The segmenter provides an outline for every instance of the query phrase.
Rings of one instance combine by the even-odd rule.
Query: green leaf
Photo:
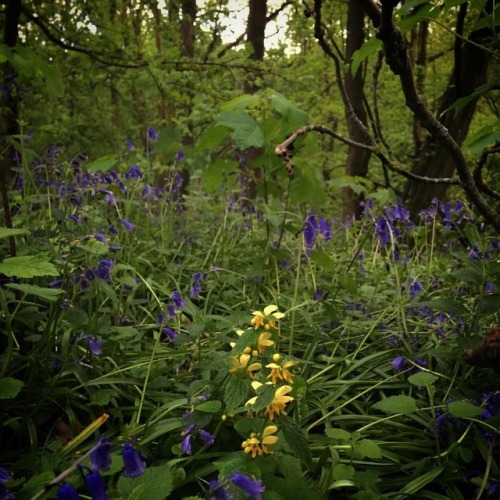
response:
[[[211,191],[219,187],[223,181],[227,178],[227,175],[238,170],[238,163],[233,161],[228,161],[224,159],[217,159],[211,162],[202,174],[202,178],[204,182],[204,186],[206,190]]]
[[[354,457],[361,459],[365,458],[376,459],[382,458],[382,451],[378,444],[372,440],[368,439],[362,439],[358,444],[357,442],[354,451]]]
[[[21,389],[24,385],[23,381],[10,377],[0,378],[0,399],[11,399],[16,397]]]
[[[431,373],[425,372],[419,372],[408,377],[408,381],[412,384],[420,387],[424,387],[431,386],[438,378],[437,376]]]
[[[406,414],[414,412],[418,410],[418,408],[415,399],[409,396],[403,395],[399,395],[395,396],[391,396],[380,401],[374,404],[373,408],[380,410],[386,413],[395,414],[401,413]]]
[[[35,285],[27,284],[21,284],[11,283],[6,285],[8,288],[17,290],[27,295],[33,295],[43,300],[50,302],[54,302],[63,295],[65,294],[64,290],[41,287]]]
[[[351,433],[342,429],[334,428],[330,429],[325,429],[325,434],[330,438],[335,440],[346,441],[350,441],[351,439]]]
[[[400,491],[401,493],[410,494],[414,494],[420,490],[429,483],[438,477],[443,471],[445,467],[438,467],[420,476],[406,484]]]
[[[233,99],[229,101],[223,105],[222,110],[227,111],[240,111],[245,110],[256,105],[261,99],[259,92],[254,94],[244,94]]]
[[[333,466],[333,477],[336,481],[349,480],[353,478],[356,471],[354,467],[340,463]]]
[[[472,101],[480,97],[499,85],[499,81],[498,77],[497,79],[493,79],[475,89],[472,93],[466,96],[460,98],[456,100],[450,109],[452,109],[457,113],[468,104]]]
[[[41,254],[30,256],[19,256],[6,258],[0,265],[0,273],[2,273],[9,277],[15,276],[21,278],[29,278],[41,276],[59,276],[59,272],[53,264],[49,260],[49,256],[41,252]]]
[[[378,38],[372,37],[364,42],[360,49],[356,50],[353,55],[351,61],[351,74],[355,76],[361,63],[370,56],[376,53],[382,49],[382,43]]]
[[[249,387],[250,389],[250,383],[248,379],[241,379],[231,376],[225,388],[224,399],[227,407],[227,411],[230,413],[243,404],[248,397]]]
[[[448,404],[448,409],[451,415],[455,417],[462,418],[473,418],[482,415],[486,410],[483,408],[464,401],[456,401]]]
[[[285,122],[293,128],[297,128],[308,123],[309,118],[307,112],[303,111],[298,108],[281,94],[273,90],[269,90],[271,94],[269,99],[273,108],[280,114]]]
[[[430,300],[428,301],[414,302],[410,305],[413,307],[421,307],[425,306],[438,311],[449,313],[454,313],[460,315],[466,313],[467,311],[466,307],[460,303],[452,299],[446,298],[442,298],[438,299]]]
[[[29,233],[31,232],[25,229],[13,229],[4,227],[0,227],[0,239],[8,238],[8,237],[27,234],[31,234]]]
[[[111,155],[106,155],[90,163],[86,167],[89,172],[103,172],[108,170],[114,166],[119,160],[119,156],[116,154],[109,154]]]
[[[264,136],[262,131],[256,121],[251,116],[244,112],[233,112],[228,111],[220,114],[217,120],[217,125],[221,125],[233,130],[232,136],[235,143],[240,149],[245,150],[251,147],[262,147],[264,144]]]
[[[121,476],[117,484],[117,489],[121,498],[126,498],[129,500],[140,500],[144,499],[153,500],[163,500],[169,496],[173,488],[173,478],[170,466],[166,465],[154,466],[146,468],[143,474],[137,478],[128,478]]]
[[[210,413],[215,413],[220,411],[222,406],[222,405],[221,401],[215,400],[211,400],[213,401],[206,401],[196,406],[196,410],[203,412]]]
[[[281,416],[278,420],[284,437],[292,452],[292,453],[304,463],[308,469],[313,470],[313,464],[312,457],[308,441],[301,427],[297,424],[288,416]]]
[[[164,153],[168,155],[173,157],[181,147],[181,133],[178,129],[171,125],[168,125],[162,130],[160,132],[157,139],[153,145],[153,153]]]
[[[314,251],[311,255],[311,261],[315,263],[321,267],[327,270],[332,271],[336,270],[338,268],[338,264],[327,254],[323,252],[318,251]]]
[[[52,97],[61,97],[64,93],[64,85],[62,76],[58,66],[55,62],[48,63],[44,61],[38,61],[37,67],[41,72],[45,81],[48,94]]]

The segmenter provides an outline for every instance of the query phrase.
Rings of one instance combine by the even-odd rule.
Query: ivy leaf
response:
[[[24,385],[23,381],[10,377],[0,378],[0,399],[10,399],[15,398],[21,389]]]
[[[6,258],[0,265],[0,272],[9,277],[15,276],[21,278],[29,278],[41,276],[59,276],[59,272],[54,265],[50,262],[47,254],[41,253],[41,254],[29,256],[19,256]]]
[[[408,381],[413,385],[421,387],[426,387],[431,385],[439,378],[435,375],[427,372],[419,372],[408,377]]]
[[[482,415],[485,411],[485,409],[467,402],[461,401],[456,401],[448,404],[448,409],[451,415],[455,417],[462,418],[473,418]]]
[[[397,396],[391,396],[387,398],[380,401],[373,405],[373,408],[380,410],[386,413],[395,414],[401,413],[404,414],[408,414],[417,411],[418,409],[415,399],[409,396],[403,395],[399,395]]]
[[[262,131],[256,121],[248,114],[244,112],[236,112],[228,111],[220,114],[217,121],[217,125],[222,125],[233,130],[232,136],[235,143],[240,149],[245,150],[251,147],[262,147],[264,144],[264,136]]]

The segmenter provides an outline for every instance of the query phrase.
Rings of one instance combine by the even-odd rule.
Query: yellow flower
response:
[[[251,323],[255,329],[261,328],[261,327],[267,330],[271,328],[277,329],[278,326],[275,320],[281,319],[286,316],[278,311],[278,307],[275,305],[269,305],[262,311],[255,311],[252,313],[254,317],[252,318]]]
[[[278,437],[273,435],[278,429],[275,425],[267,426],[259,437],[257,433],[251,433],[250,437],[242,443],[242,447],[245,453],[251,453],[253,459],[258,455],[260,456],[264,454],[272,454],[273,452],[268,448],[278,441]]]
[[[252,357],[248,354],[241,354],[239,358],[235,356],[230,356],[229,359],[232,365],[229,369],[229,372],[240,378],[253,378],[253,372],[262,368],[262,364],[257,362],[249,365],[250,358]]]
[[[270,347],[270,346],[274,345],[274,341],[270,339],[272,335],[270,332],[263,332],[259,335],[258,342],[257,340],[259,354],[265,354],[266,347]]]
[[[273,421],[275,414],[280,415],[286,415],[285,408],[286,404],[294,399],[293,397],[285,395],[292,391],[292,387],[288,385],[284,385],[277,389],[273,400],[266,409],[266,413],[269,419]]]
[[[289,383],[293,383],[293,376],[288,368],[289,368],[299,363],[295,361],[287,361],[281,366],[276,363],[271,363],[265,366],[267,368],[271,368],[271,371],[267,378],[271,378],[273,385],[279,380],[283,380]]]

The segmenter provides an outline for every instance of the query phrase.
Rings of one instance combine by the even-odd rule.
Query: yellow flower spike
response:
[[[275,415],[286,415],[285,408],[286,404],[294,399],[293,397],[285,395],[292,391],[292,387],[288,385],[284,385],[277,389],[273,400],[266,409],[266,413],[270,420],[274,420]]]
[[[271,425],[266,427],[262,433],[261,440],[261,446],[264,453],[269,454],[274,453],[268,448],[278,441],[278,437],[273,435],[278,429],[276,425]]]
[[[282,376],[283,380],[284,380],[289,383],[292,383],[293,379],[293,375],[292,374],[288,368],[289,368],[298,364],[298,362],[296,361],[287,361],[283,366],[283,370]]]
[[[253,317],[250,323],[257,329],[262,327],[267,330],[273,328],[277,330],[278,326],[275,320],[281,319],[285,317],[285,314],[278,311],[278,307],[275,305],[270,305],[266,307],[265,306],[264,311],[256,311],[252,312]]]
[[[229,359],[232,365],[229,369],[229,372],[241,378],[253,378],[253,372],[262,369],[262,363],[253,363],[249,365],[250,358],[252,357],[248,354],[241,354],[239,358],[235,356],[230,356]]]
[[[264,332],[262,333],[261,333],[257,342],[258,346],[258,350],[259,354],[265,354],[266,347],[274,346],[274,342],[271,338],[272,334],[268,332]]]
[[[258,455],[262,455],[263,451],[260,446],[260,440],[257,438],[255,433],[252,433],[249,438],[242,443],[242,447],[244,448],[244,452],[246,453],[250,453],[252,454],[252,458],[254,458]]]
[[[258,455],[260,456],[264,454],[270,454],[274,453],[268,448],[278,441],[278,437],[273,435],[278,430],[277,426],[271,425],[265,428],[260,437],[260,440],[256,433],[251,433],[250,437],[242,442],[242,448],[244,448],[244,452],[252,455],[252,458],[254,458]]]
[[[289,368],[299,363],[295,361],[286,361],[283,366],[279,365],[276,363],[271,363],[266,365],[266,368],[272,369],[267,378],[271,378],[273,385],[279,380],[283,380],[289,383],[293,383],[293,375],[290,371]]]

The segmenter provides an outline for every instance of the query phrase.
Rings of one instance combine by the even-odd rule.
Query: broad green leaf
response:
[[[217,159],[211,162],[202,174],[202,178],[204,182],[204,186],[206,190],[211,191],[219,187],[231,172],[236,172],[238,169],[238,163],[234,161],[229,161],[222,159]]]
[[[355,468],[349,465],[344,464],[340,463],[333,466],[333,478],[337,481],[345,480],[349,480],[353,478],[355,473]]]
[[[473,29],[475,31],[484,28],[489,28],[493,29],[500,25],[500,9],[497,3],[495,10],[488,15],[480,18],[476,23]]]
[[[55,62],[48,63],[44,61],[38,61],[37,67],[41,72],[46,84],[46,88],[48,93],[51,97],[61,97],[64,93],[64,85],[62,76],[58,66]]]
[[[264,138],[263,133],[256,121],[251,116],[244,112],[231,112],[227,111],[220,114],[217,120],[217,125],[221,125],[233,130],[232,136],[235,143],[240,149],[245,150],[251,147],[262,147],[264,144]]]
[[[409,396],[403,395],[399,395],[395,396],[391,396],[380,401],[371,406],[375,409],[380,410],[386,413],[392,414],[396,414],[400,413],[405,414],[411,413],[417,411],[418,409],[415,399]]]
[[[439,15],[439,8],[430,3],[427,3],[419,8],[414,10],[410,15],[404,17],[397,23],[400,30],[404,33],[410,30],[417,24],[425,20],[432,20],[436,19]]]
[[[66,293],[60,289],[55,289],[36,286],[37,285],[12,283],[7,285],[8,288],[14,289],[22,292],[27,295],[33,295],[42,299],[49,302],[53,302]]]
[[[451,109],[454,109],[455,113],[457,113],[468,104],[475,99],[480,97],[498,86],[499,82],[499,78],[493,79],[482,85],[476,89],[470,94],[466,96],[459,98],[451,107]]]
[[[301,427],[288,416],[281,416],[278,420],[283,435],[293,454],[305,464],[307,468],[311,470],[313,467],[312,457],[308,441]]]
[[[181,150],[181,135],[180,130],[170,125],[161,130],[157,139],[153,145],[153,153],[164,153],[168,155],[175,155],[180,148]]]
[[[212,124],[207,127],[207,128],[202,134],[200,138],[196,143],[195,152],[200,153],[206,150],[215,150],[220,144],[224,138],[228,135],[228,131],[226,127],[220,125]]]
[[[315,263],[321,267],[327,270],[333,271],[338,268],[338,264],[327,254],[323,252],[318,251],[314,251],[311,255],[311,261]]]
[[[292,127],[295,128],[299,127],[308,123],[309,118],[307,112],[301,110],[294,105],[294,104],[279,93],[273,90],[269,98],[272,106],[282,117],[284,121]]]
[[[206,401],[196,406],[196,410],[203,412],[210,413],[215,413],[221,410],[222,405],[221,401],[215,400],[211,400],[213,401]]]
[[[0,239],[7,238],[13,236],[28,234],[31,232],[25,229],[13,229],[4,227],[0,227]]]
[[[16,397],[24,385],[23,381],[10,377],[0,378],[0,399],[11,399]]]
[[[409,376],[408,381],[413,385],[421,387],[426,387],[432,385],[438,378],[437,376],[431,373],[425,372],[419,372]]]
[[[262,99],[261,95],[258,93],[253,94],[244,94],[233,99],[223,105],[222,108],[223,111],[242,111],[254,106]]]
[[[21,278],[29,278],[41,276],[59,276],[59,272],[53,264],[49,260],[48,254],[39,254],[38,255],[28,256],[19,256],[6,258],[0,265],[0,273],[2,273],[9,277],[15,276]]]
[[[90,163],[86,167],[89,172],[104,172],[108,170],[114,166],[119,160],[119,156],[115,154],[109,154],[111,155],[106,155]]]
[[[233,411],[244,403],[248,397],[249,390],[250,384],[249,380],[241,379],[231,376],[225,388],[225,392],[224,399],[227,407],[227,411],[231,413]]]
[[[352,440],[351,439],[351,433],[342,429],[334,428],[330,429],[325,429],[325,433],[329,438],[337,440],[346,441]]]
[[[376,459],[382,458],[382,451],[378,444],[372,440],[368,439],[362,439],[358,444],[357,442],[354,451],[354,457],[361,459],[365,458]]]
[[[358,50],[354,52],[351,62],[351,74],[355,76],[361,63],[370,56],[377,53],[378,51],[382,49],[382,42],[375,37],[371,37],[366,41],[363,44]]]
[[[451,415],[455,417],[462,418],[473,418],[482,415],[486,410],[483,408],[464,401],[456,401],[448,404],[448,409]]]
[[[128,478],[121,476],[117,483],[117,488],[120,498],[126,498],[129,500],[141,500],[145,499],[152,500],[163,500],[169,496],[173,488],[173,475],[169,464],[157,466],[153,466],[146,468],[143,474],[136,478]]]

